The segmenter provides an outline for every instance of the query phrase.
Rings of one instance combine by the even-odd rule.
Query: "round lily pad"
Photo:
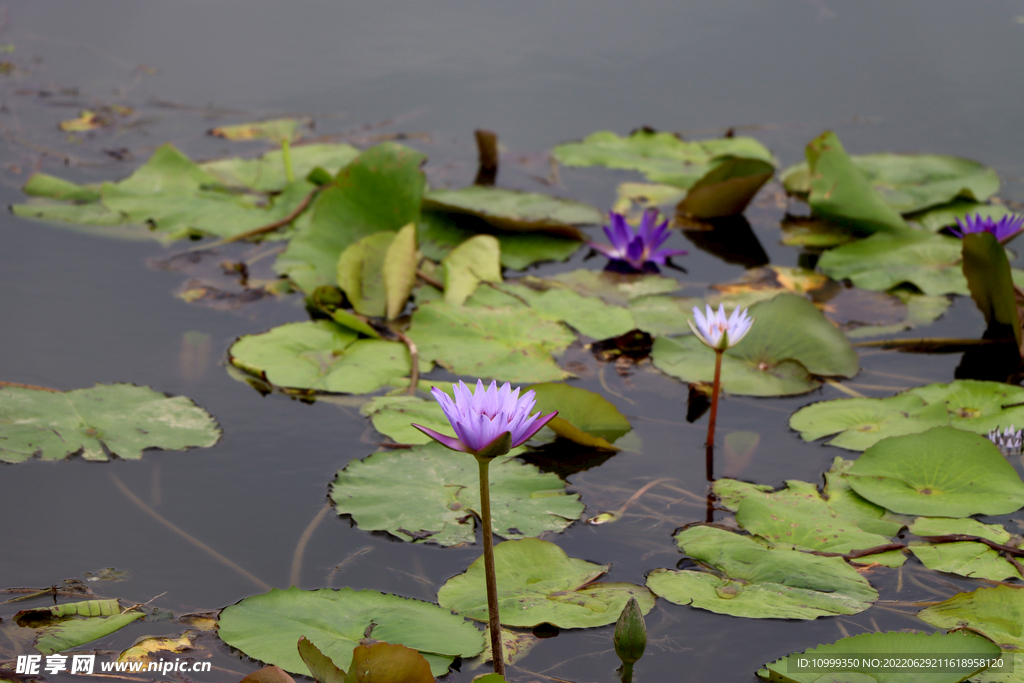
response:
[[[582,237],[574,226],[601,223],[605,218],[604,214],[591,206],[574,201],[539,193],[523,192],[501,188],[481,186],[472,186],[456,190],[433,190],[425,194],[423,204],[425,209],[464,213],[477,216],[497,227],[509,231],[540,231],[577,239]]]
[[[917,617],[926,623],[939,628],[967,628],[986,637],[1005,650],[1024,651],[1024,630],[1020,629],[1024,621],[1024,591],[1015,586],[1004,585],[956,594],[951,598],[920,611]]]
[[[812,441],[831,434],[836,434],[827,444],[860,452],[885,438],[923,432],[933,427],[947,425],[949,421],[945,407],[940,404],[929,405],[920,396],[905,393],[884,399],[866,398],[842,399],[818,402],[801,408],[790,417],[789,427],[800,432],[804,441]]]
[[[1024,483],[993,443],[978,435],[950,427],[938,427],[922,433],[888,438],[871,447],[847,470],[846,477],[854,491],[870,501],[898,513],[931,516],[964,517],[976,514],[1000,515],[1014,512],[1024,506]]]
[[[81,451],[83,459],[105,461],[112,454],[125,459],[140,459],[147,448],[160,448],[170,450],[212,446],[218,441],[221,432],[213,418],[186,397],[171,397],[150,388],[127,384],[113,384],[62,392],[52,392],[13,387],[0,388],[0,461],[11,463],[21,462],[37,456],[44,460],[60,460]]]
[[[372,621],[375,639],[416,649],[426,658],[435,676],[443,675],[456,657],[471,657],[482,651],[484,646],[482,634],[470,623],[433,604],[370,590],[354,590],[350,588],[307,591],[292,587],[286,590],[273,589],[267,593],[246,598],[222,611],[218,624],[218,635],[223,641],[255,659],[278,666],[295,674],[308,675],[308,668],[299,655],[297,644],[300,637],[307,638],[340,669],[347,670],[352,663],[352,653]]]
[[[596,579],[608,571],[611,565],[600,565],[569,557],[557,545],[537,539],[501,542],[494,549],[501,623],[506,626],[533,627],[547,622],[561,628],[580,628],[602,626],[616,622],[630,597],[635,597],[644,615],[654,607],[655,597],[646,588],[626,583],[593,583]],[[474,620],[488,621],[483,558],[475,560],[465,573],[450,579],[438,592],[439,604]]]
[[[820,616],[860,613],[868,608],[879,595],[858,572],[839,557],[822,557],[790,549],[769,548],[747,537],[709,526],[694,526],[677,533],[676,542],[687,555],[713,569],[716,573],[702,571],[657,569],[649,574],[647,584],[656,594],[672,602],[718,613],[751,618],[815,619]]]
[[[905,393],[919,397],[930,404],[941,404],[945,406],[951,426],[984,435],[997,428],[1001,429],[1013,425],[1024,427],[1024,388],[994,381],[958,380],[945,384],[934,384],[914,388]]]
[[[376,453],[362,460],[355,460],[337,474],[331,488],[331,497],[339,514],[350,514],[363,530],[383,530],[405,540],[433,542],[445,546],[473,543],[476,537],[476,519],[480,514],[478,465],[474,457],[452,451],[435,442],[410,449]],[[562,531],[582,514],[585,506],[579,501],[579,494],[567,494],[563,481],[556,474],[540,472],[536,466],[523,463],[510,456],[502,456],[492,461],[489,469],[493,532],[504,538],[534,537],[550,531]]]
[[[942,235],[910,230],[896,233],[878,233],[867,238],[830,250],[823,255],[818,263],[820,270],[836,280],[849,279],[856,287],[883,291],[904,283],[910,283],[927,295],[954,294],[968,295],[969,290],[960,265],[962,246],[960,240]]]

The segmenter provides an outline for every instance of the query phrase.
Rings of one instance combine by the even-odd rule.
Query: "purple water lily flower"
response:
[[[503,454],[525,442],[557,415],[557,411],[545,416],[540,416],[540,411],[529,415],[536,402],[534,390],[529,390],[520,398],[518,386],[513,391],[507,381],[499,390],[494,380],[485,391],[482,381],[478,380],[475,393],[462,381],[453,386],[455,398],[454,402],[443,390],[435,387],[431,392],[442,408],[458,438],[453,438],[417,424],[411,425],[450,449],[472,454],[478,458],[491,458]]]
[[[997,220],[977,214],[965,216],[964,220],[956,219],[959,229],[951,227],[951,232],[958,237],[963,238],[966,234],[984,232],[992,233],[1000,243],[1004,243],[1024,230],[1024,216],[1013,214],[1008,214]]]
[[[628,272],[658,272],[657,264],[664,265],[668,257],[687,254],[685,250],[659,248],[670,236],[667,219],[658,225],[658,210],[649,208],[644,214],[638,229],[634,230],[626,221],[623,215],[613,212],[609,213],[611,224],[602,228],[611,243],[610,245],[590,243],[591,247],[607,256],[611,261],[608,267],[628,269]]]

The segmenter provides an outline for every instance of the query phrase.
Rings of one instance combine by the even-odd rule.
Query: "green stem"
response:
[[[493,536],[489,492],[489,460],[478,459],[480,487],[481,512],[484,552],[486,585],[488,608],[490,638],[492,653],[492,660],[495,673],[504,676],[505,671],[501,641],[501,635],[498,605],[496,575],[493,552]]]
[[[286,177],[289,183],[294,182],[294,175],[290,153],[290,140],[287,138],[283,138],[281,142],[282,155],[285,169]]]
[[[621,670],[621,683],[631,683],[632,679],[633,671],[633,663],[623,663]]]
[[[720,377],[723,354],[723,351],[715,350],[716,356],[714,380],[707,439],[706,445],[713,448],[717,414],[717,410],[720,388]]]

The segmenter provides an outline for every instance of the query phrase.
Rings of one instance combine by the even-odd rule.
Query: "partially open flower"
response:
[[[698,307],[693,308],[696,325],[691,321],[687,321],[695,335],[706,345],[718,351],[723,351],[737,344],[749,331],[754,320],[747,315],[747,309],[735,308],[727,320],[725,314],[724,305],[720,305],[717,313],[708,305],[706,309],[706,315],[701,313]]]
[[[1000,243],[1004,243],[1024,230],[1024,216],[1013,214],[1007,214],[998,220],[994,220],[990,217],[984,217],[979,214],[965,216],[964,220],[956,219],[959,229],[955,228],[950,229],[955,235],[962,238],[967,234],[983,232],[992,233]]]
[[[668,257],[686,254],[685,250],[659,248],[670,236],[667,220],[657,224],[658,214],[657,209],[648,209],[644,214],[639,228],[635,230],[626,221],[623,215],[613,212],[609,213],[611,224],[603,228],[611,244],[607,245],[590,243],[591,247],[607,256],[611,261],[609,266],[632,272],[658,271],[657,264],[664,265]]]
[[[455,397],[454,401],[443,391],[435,387],[431,393],[440,404],[458,438],[453,438],[417,424],[411,425],[450,449],[472,454],[479,459],[489,459],[503,454],[525,442],[557,415],[557,411],[545,416],[540,416],[540,411],[529,415],[536,402],[534,391],[530,390],[520,397],[518,387],[513,391],[507,381],[499,390],[494,380],[485,391],[482,381],[478,380],[475,393],[462,381],[452,387]]]
[[[1003,455],[1018,455],[1022,453],[1022,446],[1024,446],[1024,435],[1022,435],[1022,430],[1015,430],[1012,424],[1000,434],[998,428],[992,430],[986,437],[995,444]]]

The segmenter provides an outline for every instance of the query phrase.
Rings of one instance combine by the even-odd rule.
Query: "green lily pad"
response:
[[[227,237],[263,226],[281,219],[295,208],[314,186],[301,179],[291,184],[267,207],[266,198],[249,193],[234,193],[222,188],[219,181],[168,143],[157,149],[149,160],[124,180],[116,183],[104,183],[101,190],[102,204],[107,208],[124,216],[127,222],[148,224],[172,238],[180,238],[195,234],[204,234]]]
[[[409,335],[418,347],[421,359],[435,361],[456,374],[474,377],[488,377],[511,382],[543,382],[567,378],[569,374],[557,366],[551,354],[562,350],[575,340],[575,335],[558,323],[545,319],[525,306],[501,308],[476,307],[470,308],[454,307],[442,301],[432,301],[421,304],[413,315]]]
[[[690,329],[686,322],[686,318],[691,315],[693,307],[704,303],[701,299],[693,297],[659,296],[643,296],[630,301],[627,308],[634,320],[637,328],[655,336],[681,335],[687,333]]]
[[[918,613],[917,617],[927,623],[940,628],[955,629],[966,628],[991,640],[1001,648],[1003,659],[1013,659],[1013,670],[1009,672],[988,670],[970,679],[979,683],[1020,683],[1024,678],[1024,593],[1015,586],[1004,585],[991,588],[981,588],[972,592],[960,593],[945,601],[925,609]]]
[[[949,418],[945,408],[941,403],[929,404],[919,396],[907,392],[888,398],[860,398],[823,401],[806,406],[797,411],[790,417],[789,426],[800,433],[804,441],[812,441],[830,435],[836,435],[826,443],[830,445],[853,450],[861,451],[888,437],[919,433],[935,427],[949,424]]]
[[[599,224],[605,220],[605,215],[591,206],[574,201],[537,193],[515,191],[501,188],[481,186],[472,186],[457,190],[433,190],[426,193],[423,202],[424,209],[435,211],[439,210],[476,216],[505,231],[541,232],[581,240],[582,236],[575,226]]]
[[[851,339],[861,339],[874,336],[889,336],[905,330],[927,325],[933,322],[944,314],[951,304],[950,297],[946,296],[932,296],[921,294],[904,287],[899,287],[888,292],[897,297],[906,307],[906,317],[901,321],[893,324],[865,325],[846,331],[847,337]]]
[[[331,497],[339,514],[350,514],[362,529],[387,532],[404,540],[432,542],[444,546],[475,543],[475,518],[480,514],[478,465],[474,457],[454,452],[434,442],[407,450],[381,452],[351,463],[338,473],[331,487]],[[582,515],[585,506],[579,500],[579,494],[566,494],[564,482],[555,474],[540,472],[536,467],[503,455],[491,462],[489,470],[493,533],[505,538],[535,537],[547,532],[561,532]]]
[[[387,302],[386,309],[387,320],[393,320],[399,317],[405,309],[416,283],[416,267],[419,259],[416,242],[417,233],[415,225],[411,223],[400,229],[386,251],[382,272]]]
[[[983,218],[990,218],[994,221],[998,221],[1005,216],[1014,212],[1001,204],[983,204],[967,200],[957,200],[947,204],[934,207],[907,217],[929,232],[937,232],[947,227],[956,227],[958,218],[962,220],[969,215],[979,215]]]
[[[670,293],[681,288],[680,283],[673,278],[652,274],[624,274],[607,271],[595,271],[583,269],[579,269],[541,279],[530,276],[523,278],[523,282],[538,289],[567,288],[585,297],[597,297],[611,304],[618,305],[625,305],[637,298],[653,295]]]
[[[945,384],[933,384],[908,390],[907,394],[915,395],[930,404],[941,404],[946,407],[950,426],[984,435],[997,428],[1003,428],[1016,424],[1024,425],[1024,392],[1024,388],[998,382],[971,380],[959,380]]]
[[[825,319],[812,303],[803,297],[791,294],[781,294],[750,307],[748,314],[756,320],[747,336],[738,344],[724,353],[721,378],[722,388],[729,393],[764,396],[802,394],[817,388],[821,383],[811,375],[852,377],[858,372],[859,366],[857,355],[846,337]],[[660,337],[655,340],[651,354],[656,368],[686,382],[712,382],[714,377],[715,353],[702,344],[694,335],[675,339]],[[792,329],[800,329],[800,334],[793,334]]]
[[[706,174],[690,187],[685,198],[679,205],[679,210],[697,219],[709,219],[740,215],[763,185],[771,179],[775,169],[774,163],[759,159],[728,157],[723,159]]]
[[[40,629],[34,644],[36,650],[45,655],[63,652],[106,636],[117,631],[144,616],[142,611],[121,611],[118,605],[115,613],[104,616],[89,615],[82,619],[68,619]],[[88,601],[94,603],[99,601]]]
[[[1012,336],[1019,349],[1022,343],[1021,322],[1018,313],[1015,291],[1006,251],[991,232],[965,234],[962,240],[963,260],[962,269],[973,299],[985,318],[989,333],[997,332]]]
[[[829,505],[836,513],[845,518],[855,520],[858,526],[865,531],[890,537],[897,535],[901,529],[912,521],[909,517],[898,515],[863,498],[853,490],[844,474],[854,463],[836,456],[830,469],[824,473],[825,482],[824,495]]]
[[[390,437],[398,444],[426,444],[432,441],[428,436],[410,425],[414,422],[437,431],[450,432],[450,423],[436,400],[432,399],[425,400],[414,396],[379,396],[372,399],[359,409],[362,415],[370,418],[377,431]]]
[[[873,233],[878,232],[903,232],[909,229],[902,218],[871,185],[860,170],[854,164],[837,137],[833,132],[827,131],[806,145],[807,165],[807,201],[814,214],[847,226],[856,231]]]
[[[606,130],[593,133],[580,142],[561,144],[552,149],[552,156],[565,166],[599,166],[640,171],[651,181],[686,188],[691,187],[728,157],[758,160],[774,165],[774,160],[770,152],[757,140],[747,137],[723,138],[699,141],[685,141],[670,133],[662,133],[639,130],[625,138]]]
[[[598,394],[581,388],[559,383],[544,383],[523,388],[535,391],[536,402],[535,409],[546,415],[557,410],[559,414],[545,426],[558,435],[584,445],[611,450],[615,449],[612,443],[632,429],[629,421],[612,403]]]
[[[655,598],[648,589],[628,583],[595,583],[596,579],[608,572],[610,565],[600,565],[569,557],[555,544],[537,539],[524,539],[517,541],[506,541],[495,546],[494,551],[500,617],[502,625],[532,628],[542,623],[549,623],[560,628],[588,628],[615,623],[630,597],[635,597],[644,615],[654,607]],[[472,563],[466,572],[449,580],[438,592],[438,604],[472,619],[486,622],[488,618],[483,556]]]
[[[703,571],[656,569],[648,575],[647,585],[658,595],[674,603],[739,617],[762,618],[812,619],[840,614],[857,614],[867,609],[879,595],[858,572],[839,557],[822,557],[794,550],[766,547],[750,538],[709,526],[693,526],[675,534],[676,542],[685,554],[715,570],[715,574]]]
[[[877,234],[865,239],[835,248],[823,254],[818,264],[821,271],[836,280],[849,279],[859,288],[883,291],[904,283],[910,283],[927,295],[938,295],[950,293],[966,295],[970,293],[960,265],[962,245],[960,239],[916,231],[908,231],[894,234]]]
[[[630,311],[623,307],[608,303],[597,297],[581,295],[571,289],[561,288],[553,288],[542,291],[537,291],[522,285],[512,285],[505,288],[528,302],[532,309],[544,317],[553,320],[565,322],[583,335],[597,340],[601,340],[619,336],[637,327],[637,323]]]
[[[276,141],[298,139],[300,127],[309,127],[312,123],[311,119],[285,118],[279,118],[255,122],[251,122],[217,127],[209,131],[209,134],[234,141],[265,139]]]
[[[244,187],[260,192],[278,192],[288,185],[282,151],[278,149],[266,153],[255,159],[231,158],[217,160],[200,164],[200,168],[216,178],[227,187]],[[290,158],[295,178],[303,178],[316,168],[328,169],[336,173],[359,155],[359,150],[347,144],[309,144],[290,147]]]
[[[848,158],[886,203],[901,214],[911,214],[956,201],[983,202],[998,191],[1000,179],[994,170],[972,160],[946,155],[881,154],[853,155]],[[810,189],[808,164],[801,163],[784,170],[780,176],[788,193],[806,196]]]
[[[500,283],[502,279],[500,256],[500,242],[492,235],[477,235],[470,238],[452,250],[445,258],[443,264],[445,284],[444,296],[446,302],[454,306],[461,306],[474,292],[481,282],[491,282]]]
[[[94,185],[81,185],[44,173],[35,173],[29,179],[23,188],[24,193],[30,196],[44,197],[61,201],[84,202],[97,202],[101,196],[100,186]]]
[[[420,152],[392,143],[384,143],[365,151],[339,172],[333,184],[319,193],[312,208],[312,218],[309,224],[297,230],[288,247],[277,259],[274,270],[289,277],[304,292],[310,295],[318,286],[335,285],[339,257],[346,248],[374,232],[397,231],[409,223],[418,223],[425,179],[420,167],[426,158]]]
[[[521,271],[533,264],[545,261],[563,261],[577,251],[583,243],[578,239],[538,232],[513,233],[494,230],[480,219],[474,219],[473,227],[465,227],[457,215],[431,211],[423,211],[418,229],[421,250],[426,257],[439,262],[454,248],[466,240],[482,232],[493,233],[500,243],[501,266]]]
[[[359,339],[356,332],[329,321],[287,323],[260,334],[241,336],[228,351],[232,365],[276,386],[289,390],[361,394],[371,392],[387,385],[392,378],[407,376],[410,372],[408,349],[402,343],[370,339]]]
[[[124,459],[140,459],[147,448],[171,450],[213,446],[222,434],[213,417],[186,397],[169,397],[150,388],[126,384],[113,384],[62,392],[49,392],[13,387],[0,388],[0,462],[17,463],[36,457],[45,460],[59,460],[80,452],[85,460],[107,461],[112,454]]]
[[[395,234],[389,231],[371,234],[350,245],[341,253],[337,265],[337,281],[356,311],[362,315],[374,317],[382,317],[386,314],[387,298],[385,290],[383,268],[388,250],[395,238]]]
[[[923,433],[889,438],[870,447],[847,471],[845,475],[853,489],[864,498],[897,513],[930,516],[964,517],[976,514],[1008,514],[1024,507],[1024,483],[994,445],[984,437],[949,427],[937,427]]]
[[[1018,570],[994,549],[982,543],[969,541],[938,543],[912,542],[909,547],[925,566],[933,570],[953,573],[972,578],[981,578],[998,581],[1014,578],[1022,578]],[[987,539],[1003,545],[1011,545],[1011,534],[1001,525],[984,524],[974,519],[961,519],[918,517],[907,529],[912,533],[921,537],[952,535],[969,535]]]
[[[905,660],[917,657],[930,660],[941,660],[946,658],[985,659],[998,656],[998,648],[990,642],[972,633],[960,631],[946,634],[938,633],[902,632],[862,633],[782,658],[766,665],[767,673],[761,678],[782,683],[857,683],[874,680],[878,683],[917,683],[923,680],[938,683],[959,683],[984,667],[978,666],[940,667],[909,667],[901,663],[894,666],[885,666],[886,660]],[[849,667],[848,671],[835,671],[840,667],[813,668],[813,662],[822,660],[833,664],[840,660],[857,660],[858,665]],[[878,660],[880,665],[865,665],[864,659]],[[800,662],[809,662],[803,668]]]
[[[816,485],[805,482],[789,480],[785,489],[775,492],[750,491],[737,503],[736,521],[744,529],[768,541],[775,547],[845,554],[891,543],[888,537],[862,530],[855,519],[845,518],[831,508],[818,492]],[[899,550],[857,558],[858,563],[877,563],[895,567],[903,565],[905,557]]]
[[[338,667],[347,671],[352,663],[352,654],[371,622],[375,623],[372,636],[389,643],[405,645],[419,651],[427,660],[434,676],[444,675],[455,658],[475,656],[484,646],[482,635],[473,625],[433,604],[369,590],[354,590],[349,588],[306,591],[292,587],[286,590],[273,589],[267,593],[246,598],[222,611],[218,624],[218,635],[224,642],[255,659],[276,665],[292,673],[308,676],[308,669],[295,646],[300,637],[305,637]]]

